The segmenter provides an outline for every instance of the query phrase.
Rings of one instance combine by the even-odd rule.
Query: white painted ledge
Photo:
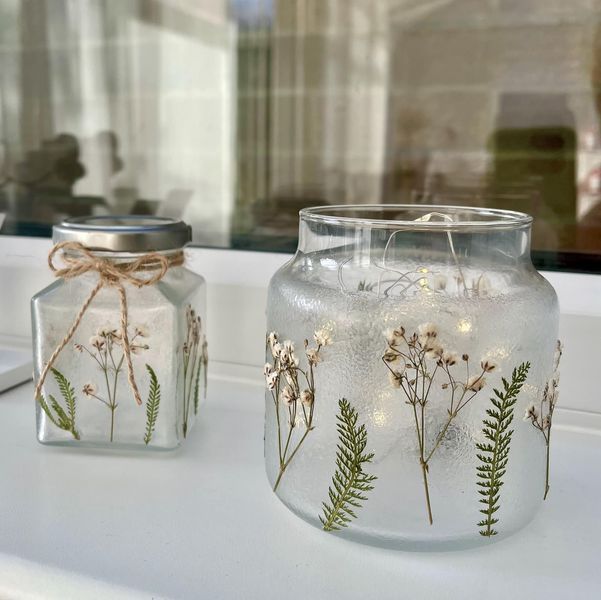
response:
[[[553,439],[551,494],[534,521],[513,537],[475,549],[442,553],[406,553],[363,546],[336,537],[302,522],[278,501],[266,481],[263,460],[263,390],[242,367],[228,382],[229,367],[223,366],[209,380],[209,397],[200,421],[187,443],[176,453],[118,453],[42,446],[36,443],[31,383],[1,395],[0,444],[0,513],[0,597],[26,600],[158,598],[196,599],[295,600],[436,599],[487,600],[596,598],[601,587],[599,556],[601,525],[598,513],[601,480],[594,476],[601,458],[601,436],[558,426]]]

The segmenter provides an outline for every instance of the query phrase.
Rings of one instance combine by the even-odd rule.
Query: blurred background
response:
[[[49,236],[52,224],[67,216],[119,213],[153,214],[183,218],[192,225],[196,245],[286,252],[295,250],[299,208],[324,204],[399,202],[480,205],[526,211],[537,217],[532,243],[538,267],[601,273],[601,0],[126,0],[0,0],[0,209],[3,234]]]

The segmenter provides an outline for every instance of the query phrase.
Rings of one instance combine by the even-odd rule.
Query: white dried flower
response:
[[[401,326],[393,329],[388,329],[384,332],[384,336],[386,340],[388,345],[392,347],[399,345],[402,341],[405,333],[405,329]]]
[[[551,425],[551,419],[549,416],[545,416],[542,421],[542,428],[547,430],[550,429]]]
[[[526,409],[524,416],[524,421],[528,421],[529,420],[533,422],[537,421],[538,415],[537,409],[534,403],[531,403]]]
[[[188,304],[186,307],[186,317],[188,322],[190,322],[194,319],[195,313],[191,305]]]
[[[458,353],[450,351],[444,351],[441,358],[443,363],[448,366],[452,366],[459,362],[460,358],[458,354]]]
[[[466,385],[466,389],[471,391],[478,392],[484,388],[486,381],[483,376],[478,376],[474,375],[468,378]]]
[[[83,385],[82,392],[87,396],[92,396],[96,394],[97,390],[97,389],[96,385],[90,382],[87,383]]]
[[[433,323],[422,323],[418,328],[419,339],[423,343],[427,340],[432,338],[436,338],[438,334],[438,330],[437,326]]]
[[[263,370],[263,373],[266,378],[273,370],[273,368],[271,364],[269,363],[265,363]]]
[[[80,344],[75,342],[74,347],[77,352],[83,352],[83,346]]]
[[[136,355],[140,354],[144,351],[149,349],[149,346],[145,344],[144,345],[140,344],[130,345],[131,352]]]
[[[545,387],[543,398],[543,402],[549,401],[552,410],[554,408],[559,398],[559,374],[557,371],[549,381]]]
[[[301,393],[301,396],[300,398],[303,405],[308,408],[312,406],[314,401],[314,395],[310,390],[306,389]]]
[[[321,329],[314,332],[314,339],[318,346],[326,346],[332,343],[331,337],[328,331],[324,329]]]
[[[383,356],[383,360],[387,363],[391,364],[399,361],[400,357],[401,356],[397,353],[390,350],[389,350],[385,352]]]
[[[294,353],[294,349],[295,349],[294,343],[290,340],[285,340],[283,343],[283,349],[291,355]]]
[[[272,347],[272,354],[274,358],[278,358],[283,350],[283,346],[278,342],[276,342]]]
[[[287,349],[284,347],[280,352],[279,356],[281,364],[285,368],[289,368],[293,366],[295,367],[299,365],[299,360],[290,349]],[[288,348],[293,347],[290,341]]]
[[[495,370],[497,366],[494,362],[487,359],[483,359],[480,364],[483,371],[489,373],[487,372],[491,372]]]
[[[141,325],[137,325],[134,330],[135,331],[135,335],[141,337],[149,337],[149,332],[147,328],[145,326]]]
[[[307,359],[310,365],[314,366],[318,365],[316,364],[321,361],[321,357],[319,352],[315,349],[311,348],[306,351],[306,353]]]
[[[267,337],[267,341],[271,349],[277,343],[278,339],[276,332],[273,331],[269,333]]]
[[[297,399],[295,393],[291,387],[287,385],[284,388],[281,393],[281,398],[286,406],[291,406]]]
[[[443,347],[439,344],[434,341],[431,337],[427,343],[425,348],[426,352],[425,355],[427,359],[433,360],[437,360],[441,358],[444,352]]]
[[[102,336],[94,335],[96,336],[92,336],[89,340],[89,344],[98,350],[102,350],[104,348],[105,344],[105,340]]]
[[[279,376],[279,375],[277,371],[271,371],[270,373],[265,376],[267,388],[272,391],[276,386]]]

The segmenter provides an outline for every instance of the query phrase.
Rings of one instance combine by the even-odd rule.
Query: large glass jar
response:
[[[190,433],[206,391],[207,351],[205,332],[205,279],[183,267],[183,248],[190,240],[190,227],[183,222],[165,218],[128,216],[124,217],[88,217],[67,220],[53,229],[54,250],[49,263],[59,279],[32,298],[32,310],[36,383],[44,373],[45,379],[36,400],[38,441],[47,444],[94,445],[174,449]]]
[[[530,216],[508,211],[442,206],[324,206],[301,211],[299,248],[295,256],[274,275],[269,286],[266,385],[265,459],[268,479],[280,499],[300,517],[328,531],[368,543],[411,549],[435,549],[484,543],[515,531],[531,519],[548,490],[550,432],[557,391],[559,357],[557,296],[548,282],[534,269],[530,259]]]

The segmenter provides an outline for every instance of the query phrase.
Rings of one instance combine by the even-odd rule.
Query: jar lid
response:
[[[127,215],[125,216],[90,216],[65,219],[61,224],[53,226],[53,242],[78,242],[93,250],[113,252],[147,252],[173,250],[182,248],[191,241],[191,227],[180,220],[162,217]]]

